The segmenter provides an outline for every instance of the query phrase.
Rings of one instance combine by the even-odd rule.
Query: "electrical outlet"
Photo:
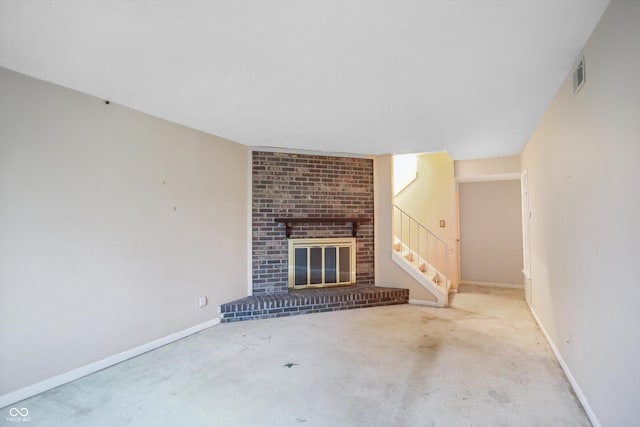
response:
[[[199,308],[201,308],[207,305],[208,301],[206,296],[200,296],[198,300]]]

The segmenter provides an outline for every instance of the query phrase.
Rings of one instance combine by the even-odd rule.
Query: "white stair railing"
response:
[[[399,207],[394,204],[394,249],[407,261],[413,265],[447,294],[450,286],[450,277],[449,254],[454,252],[448,244]]]

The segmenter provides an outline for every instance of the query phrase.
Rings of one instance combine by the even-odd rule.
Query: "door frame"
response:
[[[457,255],[458,266],[457,264],[459,282],[462,280],[461,271],[461,260],[460,225],[460,213],[459,190],[459,184],[464,183],[482,182],[503,181],[511,181],[516,180],[521,182],[521,196],[522,194],[522,172],[514,172],[512,173],[492,174],[472,176],[458,177],[454,178],[455,188],[455,197],[456,237],[456,248],[458,256]]]

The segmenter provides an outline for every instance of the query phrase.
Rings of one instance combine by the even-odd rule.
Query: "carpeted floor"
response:
[[[220,325],[12,406],[28,408],[32,426],[398,426],[590,426],[587,417],[528,310],[520,290],[464,286],[452,300],[452,307],[444,309],[405,305],[334,312]],[[0,422],[6,424],[4,412]]]

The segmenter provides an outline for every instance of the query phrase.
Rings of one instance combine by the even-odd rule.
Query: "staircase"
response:
[[[453,254],[453,248],[396,205],[394,205],[394,236],[392,257],[394,261],[437,298],[437,306],[445,308],[448,304],[448,296],[451,285],[449,270],[449,254]]]

